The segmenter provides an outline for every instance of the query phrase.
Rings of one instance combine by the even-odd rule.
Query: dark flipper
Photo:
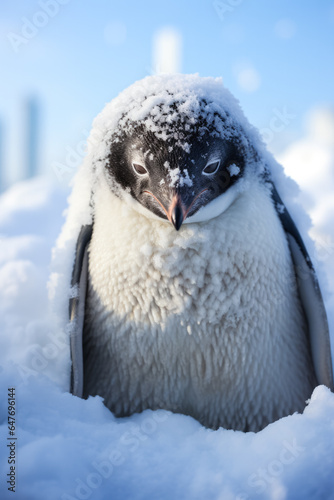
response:
[[[72,288],[75,293],[74,297],[70,299],[69,308],[70,326],[70,347],[72,364],[71,371],[71,382],[70,391],[74,396],[82,397],[83,391],[83,332],[85,312],[85,304],[88,274],[88,247],[92,233],[92,225],[87,225],[82,227],[77,241],[75,258],[71,283]]]
[[[313,363],[318,384],[324,384],[332,390],[334,390],[333,379],[333,373],[331,353],[329,331],[325,308],[319,285],[312,263],[300,234],[293,221],[289,213],[285,207],[274,185],[273,186],[272,195],[279,218],[286,233],[289,246],[296,273],[299,294],[307,321],[308,326]]]

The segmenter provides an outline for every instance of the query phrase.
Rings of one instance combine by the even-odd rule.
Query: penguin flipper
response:
[[[70,348],[72,365],[71,370],[70,392],[75,396],[82,397],[83,393],[83,333],[85,313],[85,305],[88,275],[88,248],[92,233],[92,225],[87,225],[82,227],[77,240],[74,264],[72,273],[71,286],[75,296],[70,298],[69,305],[70,329]]]
[[[318,384],[324,384],[334,392],[333,374],[329,330],[326,312],[317,277],[310,258],[300,234],[294,222],[281,199],[274,185],[273,184],[272,196],[276,210],[286,234],[295,270],[299,294],[308,325],[308,331],[313,363]]]

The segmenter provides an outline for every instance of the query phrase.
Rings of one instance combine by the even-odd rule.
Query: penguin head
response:
[[[108,152],[104,166],[108,184],[115,194],[125,200],[129,200],[134,208],[149,217],[163,220],[172,224],[177,231],[185,223],[200,222],[215,217],[228,208],[242,190],[249,165],[256,156],[242,124],[228,109],[232,95],[222,95],[221,82],[210,79],[211,88],[206,91],[205,86],[207,82],[199,77],[179,75],[165,79],[158,77],[148,77],[144,82],[150,85],[135,87],[137,93],[127,93],[121,101],[123,107],[125,102],[127,106],[120,114],[108,140]],[[139,100],[137,90],[144,90]]]
[[[183,134],[183,144],[173,138],[166,140],[161,139],[141,125],[134,128],[130,135],[124,134],[121,140],[113,144],[110,153],[107,170],[110,181],[115,182],[120,186],[122,191],[128,192],[135,201],[154,215],[173,224],[175,229],[179,230],[183,222],[195,222],[195,215],[202,211],[205,207],[210,208],[213,201],[218,199],[240,180],[243,176],[245,165],[245,153],[241,143],[235,138],[228,140],[213,136],[209,132],[199,135],[195,133],[189,134]]]

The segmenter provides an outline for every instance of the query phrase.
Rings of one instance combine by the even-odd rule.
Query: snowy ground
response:
[[[324,387],[317,387],[303,414],[296,414],[278,421],[257,434],[205,429],[192,418],[163,411],[147,412],[117,421],[98,397],[83,401],[66,392],[68,348],[65,337],[55,333],[48,307],[47,287],[51,249],[63,223],[61,214],[66,205],[66,193],[55,180],[35,179],[12,188],[0,198],[0,374],[0,473],[0,497],[23,500],[82,499],[216,499],[222,500],[267,499],[280,500],[334,499],[334,396]],[[280,159],[284,163],[289,174],[295,176],[302,188],[301,202],[316,224],[312,233],[317,245],[317,267],[322,260],[328,279],[322,278],[322,287],[327,288],[326,301],[329,314],[333,319],[334,305],[334,258],[333,197],[334,133],[327,136],[319,129],[334,126],[334,115],[319,111],[307,136],[284,153]],[[7,491],[9,444],[7,391],[10,386],[16,388],[16,494]]]

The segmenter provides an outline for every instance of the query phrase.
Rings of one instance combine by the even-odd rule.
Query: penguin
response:
[[[83,225],[77,240],[71,285],[77,292],[70,300],[72,374],[71,393],[84,398],[99,395],[117,418],[148,410],[164,409],[191,416],[207,427],[257,432],[278,419],[303,410],[315,387],[323,383],[333,391],[332,363],[327,319],[317,277],[303,241],[275,186],[274,173],[278,166],[265,149],[256,130],[248,123],[237,102],[218,79],[187,75],[158,75],[136,82],[109,104],[95,122],[91,138],[91,152],[86,161],[85,172],[89,172],[89,221]]]

